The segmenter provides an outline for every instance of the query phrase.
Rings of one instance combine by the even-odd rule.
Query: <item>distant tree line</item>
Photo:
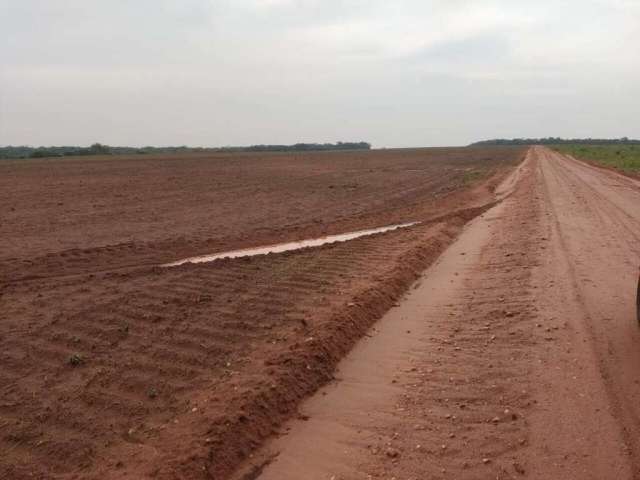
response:
[[[111,154],[111,148],[97,143],[86,148],[74,146],[44,147],[12,146],[0,147],[0,158],[32,158],[55,157],[79,155],[90,155]]]
[[[292,145],[264,145],[242,146],[212,147],[189,147],[185,146],[167,147],[114,147],[96,143],[89,147],[69,146],[36,147],[24,146],[10,146],[0,147],[0,159],[35,158],[77,156],[96,155],[114,155],[168,153],[214,152],[288,152],[311,151],[358,150],[369,150],[372,145],[366,142],[338,142],[334,143],[299,143]]]
[[[281,151],[315,151],[338,150],[367,150],[371,149],[371,144],[366,142],[339,142],[335,143],[326,143],[322,144],[316,143],[299,143],[292,145],[256,145],[245,147],[223,147],[216,150],[222,151],[235,151],[258,152]]]
[[[632,139],[625,137],[614,139],[582,138],[578,139],[566,139],[558,137],[548,137],[544,138],[525,138],[503,139],[495,139],[480,141],[471,144],[471,146],[483,146],[506,145],[550,145],[573,144],[601,145],[616,144],[631,144],[635,145],[640,144],[640,140]]]

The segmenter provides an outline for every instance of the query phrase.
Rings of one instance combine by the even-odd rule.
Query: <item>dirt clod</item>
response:
[[[385,450],[385,455],[390,458],[398,458],[400,455],[400,451],[394,448],[389,448]]]

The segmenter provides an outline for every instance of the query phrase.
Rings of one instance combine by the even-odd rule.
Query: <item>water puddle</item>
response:
[[[349,233],[327,236],[313,239],[284,243],[261,247],[236,250],[207,255],[192,257],[163,265],[165,267],[170,267],[182,265],[188,263],[203,263],[225,258],[236,258],[274,253],[278,253],[310,247],[315,247],[333,243],[343,242],[366,236],[377,234],[413,226],[421,222],[409,222],[411,223],[398,224],[366,230],[362,230]]]

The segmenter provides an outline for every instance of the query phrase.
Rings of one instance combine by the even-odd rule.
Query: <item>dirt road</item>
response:
[[[546,148],[532,148],[514,193],[504,202],[473,221],[433,267],[426,271],[403,301],[390,311],[341,363],[335,381],[302,405],[300,419],[290,422],[281,436],[263,447],[238,474],[238,478],[282,479],[455,478],[623,479],[640,478],[640,328],[635,321],[635,288],[640,257],[640,185],[637,181],[563,157]]]

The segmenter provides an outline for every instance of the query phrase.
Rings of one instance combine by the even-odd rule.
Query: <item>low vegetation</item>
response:
[[[72,146],[52,146],[48,147],[12,146],[0,147],[0,159],[33,158],[103,155],[121,155],[142,154],[211,152],[209,153],[228,152],[296,152],[319,151],[356,150],[369,150],[372,145],[366,142],[338,142],[334,143],[299,143],[291,145],[263,145],[241,146],[209,147],[195,147],[179,146],[157,147],[148,146],[144,147],[129,147],[109,146],[97,143],[88,147]]]
[[[494,139],[479,141],[471,144],[471,146],[489,146],[512,145],[575,145],[579,144],[584,145],[640,145],[640,139],[630,139],[626,137],[610,139],[594,138],[583,138],[569,139],[558,137],[545,137],[543,138],[523,138],[501,139]]]
[[[476,181],[487,177],[488,173],[489,172],[477,169],[467,169],[463,175],[463,182],[465,185],[470,184]]]
[[[628,173],[640,173],[640,145],[636,144],[625,144],[591,145],[571,144],[555,146],[555,149],[561,153],[568,154],[580,159],[597,163],[618,169]]]

